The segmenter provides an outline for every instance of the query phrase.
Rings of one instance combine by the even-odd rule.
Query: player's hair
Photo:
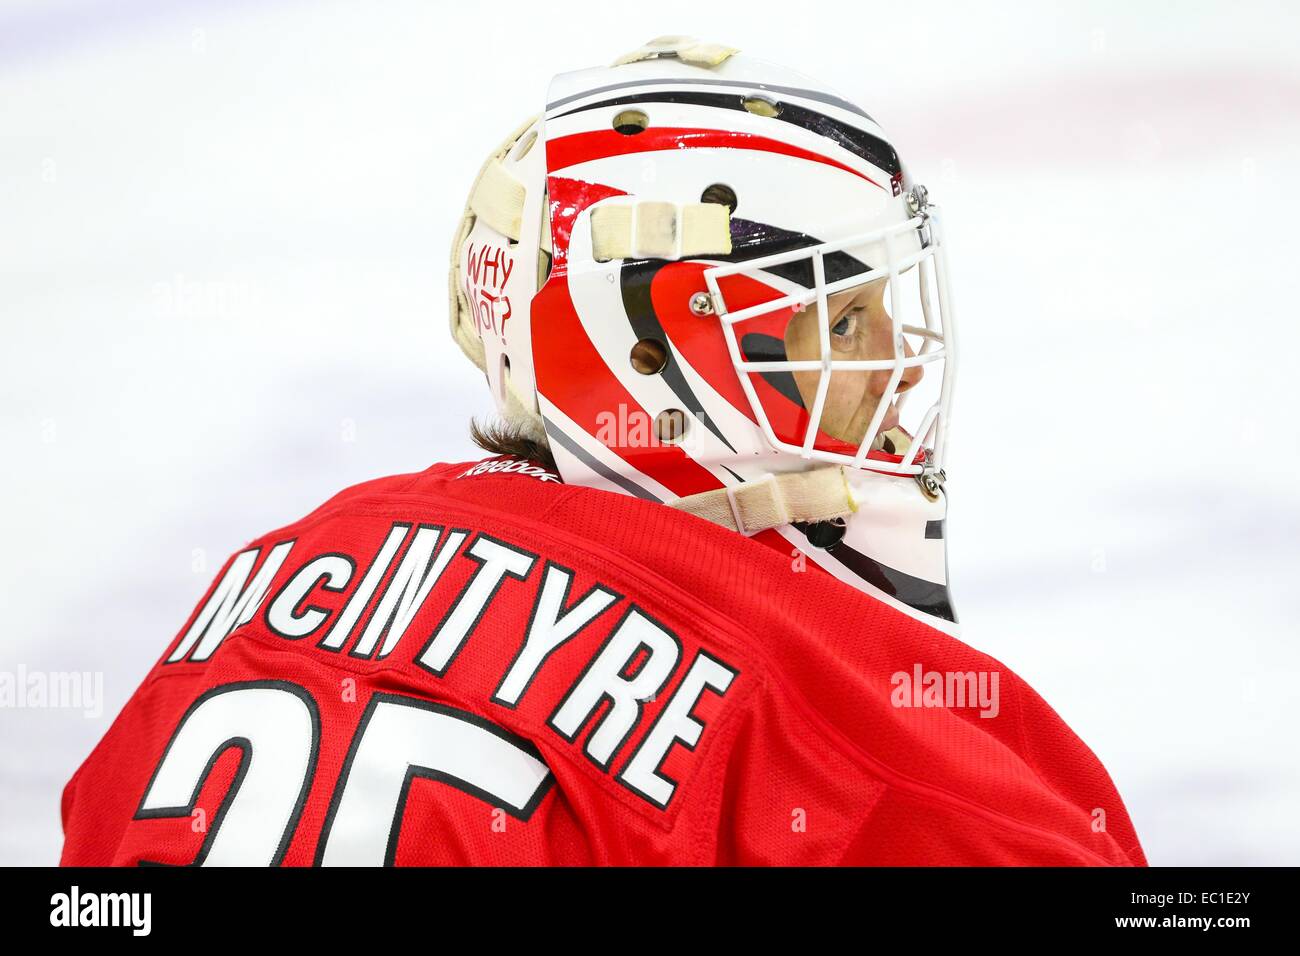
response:
[[[507,422],[495,421],[483,426],[476,420],[471,420],[470,427],[471,438],[478,447],[494,455],[508,456],[529,460],[543,465],[551,471],[557,471],[556,465],[547,444],[536,440],[524,434],[520,428]]]

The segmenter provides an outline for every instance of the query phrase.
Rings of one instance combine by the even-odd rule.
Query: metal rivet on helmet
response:
[[[706,292],[701,291],[692,295],[689,304],[690,311],[697,316],[706,316],[714,313],[714,306],[711,296]]]
[[[906,202],[910,213],[914,216],[919,214],[929,205],[928,198],[928,191],[924,185],[916,184],[908,191]]]

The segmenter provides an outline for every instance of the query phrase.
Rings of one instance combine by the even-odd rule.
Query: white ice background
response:
[[[0,670],[103,672],[103,714],[43,709],[0,710],[0,863],[52,863],[59,857],[59,792],[232,551],[358,480],[473,456],[465,423],[490,408],[486,388],[446,335],[445,266],[451,232],[478,163],[517,122],[540,107],[551,72],[606,62],[660,33],[717,38],[826,79],[877,117],[893,134],[914,174],[947,209],[962,350],[950,484],[951,577],[967,640],[1023,675],[1104,760],[1125,799],[1153,864],[1300,863],[1296,586],[1300,529],[1295,380],[1300,134],[1300,12],[1286,3],[1085,4],[572,2],[402,3],[41,2],[0,5]]]

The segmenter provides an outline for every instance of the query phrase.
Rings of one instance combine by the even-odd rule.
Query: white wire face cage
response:
[[[923,187],[916,187],[909,197],[910,219],[885,227],[809,247],[707,269],[703,275],[736,372],[767,443],[777,451],[812,460],[903,476],[929,475],[943,470],[956,361],[955,335],[939,208],[927,203]],[[829,321],[817,321],[820,355],[812,359],[753,357],[742,347],[747,325],[801,312],[815,303],[819,317],[830,316],[828,298],[882,279],[886,284],[893,354],[852,359],[834,358]],[[889,379],[878,395],[873,416],[861,435],[844,442],[822,430],[833,375],[853,375],[863,382],[877,381],[887,371]],[[814,401],[796,428],[787,418],[778,426],[769,414],[771,384],[777,377],[818,372]],[[733,308],[729,308],[724,290],[729,277],[744,276],[777,293],[775,297],[742,306],[733,290]],[[882,263],[827,282],[827,262],[833,255],[870,250],[869,262]],[[812,287],[783,289],[769,270],[794,263],[811,265]],[[899,390],[906,373],[921,368],[924,389]],[[893,438],[882,443],[879,439],[887,431]],[[886,420],[898,422],[892,430]]]

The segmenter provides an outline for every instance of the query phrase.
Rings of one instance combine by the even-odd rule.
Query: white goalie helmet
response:
[[[514,429],[549,446],[563,481],[660,501],[748,534],[951,633],[956,629],[945,577],[943,472],[955,367],[953,327],[939,211],[908,177],[885,133],[867,113],[813,79],[725,47],[673,36],[657,40],[608,67],[561,74],[552,80],[544,113],[521,126],[486,160],[452,246],[451,325],[457,342],[485,373],[501,414]]]

